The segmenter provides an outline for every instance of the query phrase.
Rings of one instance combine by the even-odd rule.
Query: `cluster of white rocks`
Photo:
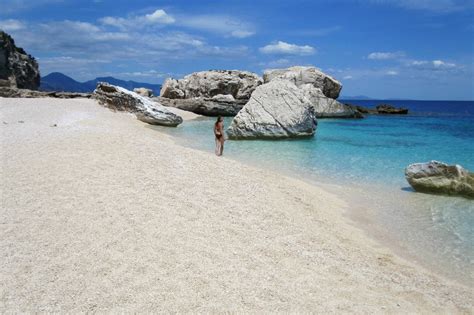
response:
[[[182,118],[166,109],[164,106],[145,97],[121,87],[112,85],[104,82],[99,82],[92,96],[99,101],[99,103],[113,110],[126,111],[136,114],[137,119],[153,125],[176,126],[182,123]]]

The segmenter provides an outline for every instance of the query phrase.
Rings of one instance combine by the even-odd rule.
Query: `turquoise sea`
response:
[[[372,107],[382,102],[409,108],[409,115],[393,116],[369,115],[363,119],[319,119],[315,138],[300,140],[256,141],[227,141],[224,153],[227,157],[301,178],[334,192],[349,203],[351,210],[347,215],[364,228],[367,233],[391,246],[398,253],[443,275],[471,285],[474,281],[474,201],[463,198],[431,195],[416,193],[409,186],[404,177],[404,168],[412,163],[434,160],[461,165],[474,172],[474,101],[406,101],[349,100],[345,102]],[[213,125],[215,118],[202,118],[186,122],[174,129],[156,127],[174,136],[183,145],[211,152],[214,150]],[[229,126],[232,118],[225,118],[225,125]]]

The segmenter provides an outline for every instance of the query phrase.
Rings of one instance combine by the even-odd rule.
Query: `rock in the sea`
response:
[[[150,89],[145,88],[141,87],[142,88],[136,88],[132,91],[142,96],[147,97],[152,97],[153,95],[153,91]]]
[[[164,105],[177,107],[181,109],[194,112],[198,114],[212,116],[234,116],[239,111],[248,100],[256,87],[262,84],[262,79],[257,75],[253,73],[245,71],[229,70],[213,70],[209,71],[196,72],[186,76],[182,79],[178,80],[172,79],[167,79],[164,83],[161,90],[160,96]]]
[[[242,109],[246,102],[245,100],[230,100],[233,99],[231,95],[226,95],[226,97],[222,97],[218,96],[211,98],[203,98],[181,99],[172,99],[160,97],[158,98],[152,98],[165,106],[174,107],[201,115],[210,116],[235,116]]]
[[[135,113],[138,119],[147,123],[155,125],[176,126],[183,122],[182,118],[166,109],[165,107],[160,104],[142,96],[118,86],[111,85],[103,82],[99,82],[95,90],[93,95],[101,104],[114,110],[125,111]]]
[[[314,87],[312,84],[305,84],[300,86],[300,88],[304,93],[304,94],[313,106],[317,118],[363,118],[363,115],[349,106],[341,103],[334,99],[326,97],[319,88]]]
[[[209,71],[196,72],[186,76],[182,79],[178,80],[171,79],[167,79],[163,85],[159,96],[172,99],[181,98],[189,99],[192,98],[211,98],[219,94],[226,95],[230,95],[235,99],[239,99],[248,100],[256,87],[262,84],[262,79],[257,75],[251,72],[234,70],[213,70]]]
[[[376,106],[376,111],[380,114],[408,114],[408,109],[404,108],[397,108],[391,105],[387,104],[380,104]]]
[[[292,82],[299,87],[303,85],[310,84],[322,91],[325,96],[334,99],[338,97],[342,88],[342,84],[330,76],[313,67],[294,66],[286,69],[275,69],[265,70],[263,78],[265,84],[275,79],[284,79]]]
[[[227,131],[229,138],[234,139],[279,138],[302,137],[306,137],[314,135],[317,123],[313,107],[305,96],[302,90],[288,80],[272,80],[271,82],[260,86],[254,91],[249,101],[237,115],[233,120]]]
[[[409,165],[405,170],[405,176],[410,185],[417,191],[422,192],[466,196],[464,197],[474,198],[474,174],[461,167],[460,165],[448,165],[444,163],[436,161],[432,161],[427,163],[418,163]]]
[[[40,75],[37,62],[33,57],[25,52],[22,48],[16,47],[13,38],[3,31],[0,31],[0,86],[13,88],[24,89],[37,90],[40,84]]]

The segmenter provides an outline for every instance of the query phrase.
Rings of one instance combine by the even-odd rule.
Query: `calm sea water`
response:
[[[368,233],[387,241],[403,254],[447,276],[472,285],[474,260],[474,201],[458,197],[435,196],[413,192],[404,178],[404,168],[412,163],[436,160],[460,165],[474,172],[474,102],[446,101],[384,101],[391,104],[410,108],[409,116],[368,116],[363,119],[319,119],[316,137],[302,140],[252,141],[226,141],[225,155],[238,160],[304,178],[316,184],[323,185],[342,197],[350,204],[353,211],[350,215],[366,225]],[[214,144],[212,128],[215,118],[205,118],[187,122],[174,129],[157,127],[177,137],[178,141],[187,146],[213,152]],[[357,101],[348,102],[372,107],[383,101]],[[227,118],[224,125],[229,126],[231,118]]]

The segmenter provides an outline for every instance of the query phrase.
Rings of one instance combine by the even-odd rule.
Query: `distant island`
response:
[[[89,93],[93,92],[96,87],[98,82],[107,82],[111,84],[121,86],[127,89],[131,90],[142,87],[151,89],[156,96],[160,94],[161,84],[154,84],[131,81],[120,80],[113,77],[100,77],[84,82],[79,82],[64,74],[59,72],[53,72],[41,78],[41,81],[39,89],[42,91],[57,91],[68,92]]]

